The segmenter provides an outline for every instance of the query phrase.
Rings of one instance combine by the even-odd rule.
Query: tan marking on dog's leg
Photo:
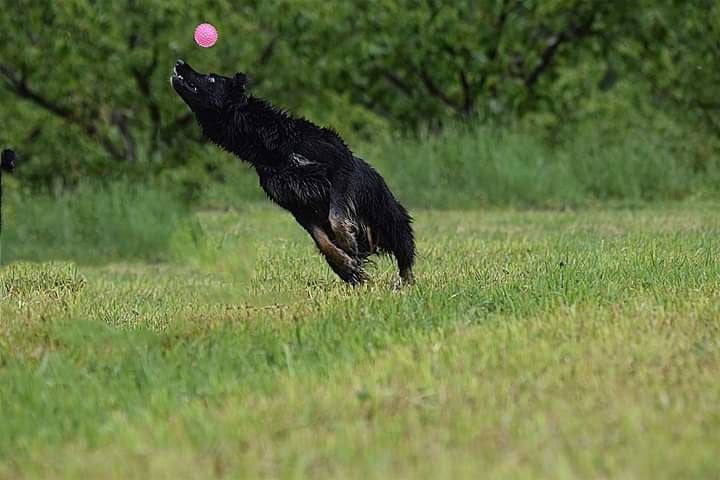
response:
[[[346,282],[352,285],[356,285],[363,282],[367,279],[366,275],[362,269],[362,264],[359,260],[354,259],[333,243],[324,230],[319,227],[315,226],[311,228],[311,233],[318,247],[334,271]]]
[[[352,265],[352,261],[351,257],[333,243],[328,236],[325,231],[318,227],[313,227],[312,231],[312,235],[322,253],[336,265],[343,268],[347,268]]]
[[[357,240],[356,240],[355,235],[357,231],[357,226],[349,218],[342,216],[338,216],[331,214],[329,218],[329,223],[338,245],[350,256],[356,256],[358,252]]]
[[[377,247],[373,242],[373,238],[371,228],[369,225],[364,225],[364,229],[366,234],[367,239],[370,252],[371,253],[375,253]]]

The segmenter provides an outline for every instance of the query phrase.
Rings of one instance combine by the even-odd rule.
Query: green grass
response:
[[[105,263],[16,263],[3,267],[0,280],[0,478],[681,478],[709,478],[720,472],[720,263],[720,221],[716,204],[694,202],[636,209],[609,208],[557,211],[475,210],[416,210],[419,250],[416,287],[397,293],[390,289],[395,270],[389,259],[376,262],[370,284],[354,290],[340,285],[289,216],[269,206],[248,205],[241,211],[198,213],[201,235],[178,224],[168,236],[165,262],[110,257]]]
[[[105,262],[109,259],[132,258],[151,260],[167,260],[172,237],[180,226],[189,230],[195,229],[194,222],[189,221],[190,210],[178,200],[177,195],[159,188],[149,188],[145,185],[133,185],[123,182],[113,183],[104,188],[89,184],[84,184],[73,190],[53,195],[48,194],[40,195],[21,192],[15,183],[8,183],[12,178],[5,178],[8,188],[3,199],[3,220],[5,227],[2,239],[2,263],[23,260],[71,259],[83,263]]]

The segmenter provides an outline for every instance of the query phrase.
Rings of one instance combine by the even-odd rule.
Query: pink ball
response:
[[[205,48],[209,48],[213,46],[217,41],[218,37],[218,33],[215,27],[208,23],[202,23],[196,27],[194,34],[194,38],[197,44],[201,47]]]

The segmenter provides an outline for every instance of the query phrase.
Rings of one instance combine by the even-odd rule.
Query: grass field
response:
[[[340,285],[289,216],[268,205],[249,205],[240,210],[199,212],[193,227],[179,226],[169,234],[166,256],[157,261],[117,257],[111,261],[16,263],[3,267],[0,279],[0,478],[548,478],[712,478],[720,472],[720,222],[716,204],[694,202],[634,209],[438,211],[416,211],[419,251],[416,287],[397,293],[390,290],[395,268],[386,258],[372,266],[372,282],[355,290]],[[5,243],[4,252],[26,246]]]

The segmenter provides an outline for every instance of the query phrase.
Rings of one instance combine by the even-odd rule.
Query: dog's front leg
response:
[[[348,211],[348,208],[337,204],[332,204],[330,208],[329,216],[328,220],[335,240],[338,246],[351,257],[355,259],[359,259],[359,254],[358,245],[356,237],[358,231],[358,227],[355,221],[353,221]]]
[[[356,258],[351,257],[342,249],[335,245],[326,232],[318,226],[312,225],[309,230],[316,244],[332,269],[342,280],[352,285],[356,285],[365,281],[368,278],[362,268],[362,262]]]

